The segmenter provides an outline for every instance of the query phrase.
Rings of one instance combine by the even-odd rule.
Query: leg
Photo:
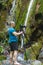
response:
[[[21,64],[17,62],[17,57],[18,51],[14,51],[13,59],[14,61],[14,65],[21,65]]]
[[[15,43],[13,45],[13,52],[14,50],[13,57],[14,65],[21,65],[21,64],[17,62],[17,58],[18,50],[18,45],[19,44]]]
[[[10,54],[10,63],[12,63],[13,55],[13,51],[11,51]]]
[[[13,56],[14,63],[16,60],[17,62],[17,57],[18,51],[15,50]]]
[[[18,51],[18,44],[17,43],[13,43],[13,52],[14,50],[13,56],[13,60],[16,61],[17,61],[17,57]]]
[[[14,57],[13,56],[13,51],[10,51],[10,58]]]
[[[13,43],[10,43],[10,51],[11,49],[10,54],[10,62],[12,62],[13,56]]]

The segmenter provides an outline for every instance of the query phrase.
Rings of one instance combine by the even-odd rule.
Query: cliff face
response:
[[[40,51],[41,48],[43,43],[43,28],[42,30],[43,26],[43,13],[42,15],[43,11],[43,7],[42,9],[43,5],[43,3],[42,5],[43,0],[42,1],[38,0],[39,1],[36,0],[34,5],[32,9],[34,10],[31,11],[31,15],[29,19],[28,19],[26,31],[26,35],[25,42],[27,43],[24,45],[28,47],[28,49],[26,49],[27,58],[34,59],[38,59],[38,58]],[[24,20],[25,20],[28,7],[30,1],[26,0],[28,1],[24,0],[23,1],[21,0],[20,1],[18,0],[17,4],[18,2],[17,8],[15,12],[16,16],[16,25],[18,26],[15,28],[19,30],[20,24],[24,24]],[[25,58],[26,60],[26,55]],[[29,46],[30,44],[30,48]],[[38,53],[37,54],[37,52],[38,52]]]
[[[25,51],[29,52],[27,54],[27,59],[28,57],[34,59],[36,59],[34,58],[38,59],[38,56],[40,52],[40,50],[43,44],[43,32],[42,34],[43,30],[42,27],[43,29],[43,9],[40,9],[43,7],[42,3],[43,2],[39,0],[38,2],[37,0],[36,7],[35,11],[34,9],[35,13],[34,12],[31,18],[30,16],[31,21],[30,19],[29,23],[27,23],[27,27],[30,23],[30,27],[28,29],[28,26],[26,31],[28,31],[27,34],[28,32],[27,38],[30,40],[26,43],[29,43],[27,45],[31,44],[30,45],[31,47]],[[37,47],[38,45],[38,49]],[[32,46],[32,44],[33,44],[33,45]],[[37,50],[36,51],[36,49],[37,49]],[[37,52],[38,52],[38,53],[37,54]]]

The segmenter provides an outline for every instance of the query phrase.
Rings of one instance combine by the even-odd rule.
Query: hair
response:
[[[10,26],[13,22],[15,25],[15,22],[14,21],[10,21]]]

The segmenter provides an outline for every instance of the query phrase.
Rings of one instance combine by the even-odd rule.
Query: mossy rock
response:
[[[33,61],[31,65],[43,65],[40,61],[36,60],[34,62]]]

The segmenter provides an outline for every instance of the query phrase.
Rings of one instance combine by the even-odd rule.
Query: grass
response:
[[[39,0],[40,4],[40,7],[39,12],[43,13],[43,0]]]
[[[2,55],[0,55],[0,61],[7,59],[6,58],[6,56]]]

